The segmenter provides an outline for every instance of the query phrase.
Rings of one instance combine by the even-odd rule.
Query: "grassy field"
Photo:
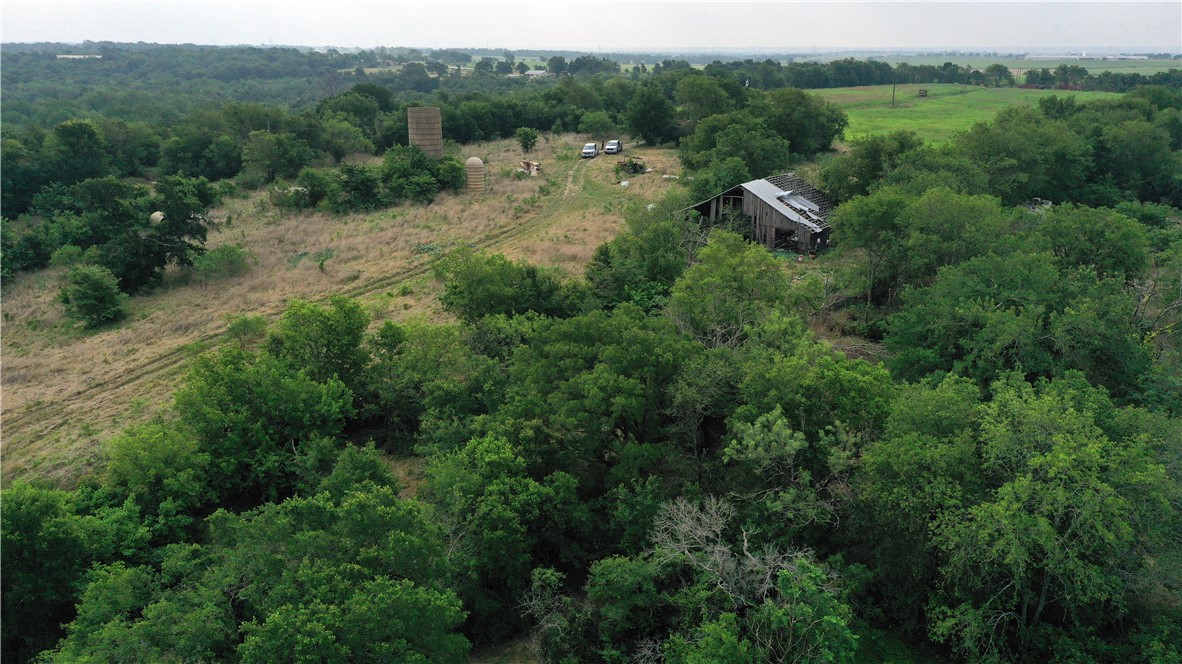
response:
[[[915,66],[924,65],[939,66],[946,62],[982,69],[992,64],[1003,64],[1018,73],[1034,69],[1048,68],[1052,70],[1061,64],[1077,65],[1087,69],[1089,73],[1097,74],[1106,71],[1121,73],[1137,73],[1148,75],[1173,69],[1182,69],[1182,60],[1097,60],[1093,61],[1072,59],[1018,59],[996,58],[985,56],[954,56],[926,55],[922,56],[888,57],[874,58],[895,65],[904,62]]]
[[[680,173],[680,165],[671,149],[629,149],[628,156],[642,156],[654,172],[631,177],[628,188],[617,185],[611,156],[583,161],[576,156],[586,137],[571,135],[547,136],[529,156],[543,164],[544,178],[520,177],[515,170],[522,155],[514,140],[466,146],[463,157],[479,156],[487,163],[488,189],[483,195],[443,194],[432,205],[398,207],[367,214],[340,216],[318,213],[284,214],[258,193],[227,201],[210,216],[219,224],[207,244],[238,243],[252,250],[258,262],[245,275],[205,285],[179,283],[180,273],[171,273],[169,287],[132,299],[133,319],[95,334],[84,333],[63,316],[55,297],[62,274],[54,269],[19,276],[5,284],[0,339],[3,360],[2,479],[36,476],[67,486],[101,461],[101,441],[129,424],[153,417],[170,399],[190,358],[221,343],[229,315],[262,314],[274,320],[293,298],[321,301],[338,293],[359,299],[376,320],[446,319],[437,302],[439,286],[430,276],[430,261],[435,251],[463,243],[581,275],[595,248],[615,235],[628,206],[659,199],[675,182],[660,176]]]
[[[1115,93],[1038,90],[1011,88],[984,88],[952,84],[898,85],[895,91],[895,107],[891,106],[892,86],[870,86],[809,91],[843,107],[850,119],[845,134],[846,139],[904,129],[914,131],[926,140],[935,143],[947,141],[957,132],[971,128],[975,123],[992,119],[1000,109],[1019,104],[1036,104],[1039,98],[1054,95],[1075,97],[1081,101],[1119,96]],[[920,88],[928,91],[928,98],[918,98]]]

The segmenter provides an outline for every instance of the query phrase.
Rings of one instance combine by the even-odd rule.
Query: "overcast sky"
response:
[[[1142,50],[1178,53],[1182,48],[1182,2],[1032,2],[586,2],[563,0],[540,2],[462,2],[423,0],[412,2],[356,2],[349,0],[228,0],[131,2],[126,0],[0,1],[0,39],[5,42],[60,41],[64,42],[99,41],[218,44],[276,44],[318,46],[374,46],[534,48],[598,51],[652,50],[769,49],[788,52],[849,48],[1049,50],[1075,48]]]

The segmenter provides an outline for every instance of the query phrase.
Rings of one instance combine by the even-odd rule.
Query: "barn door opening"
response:
[[[800,251],[798,232],[793,230],[783,229],[775,228],[774,248],[778,250],[793,251]]]

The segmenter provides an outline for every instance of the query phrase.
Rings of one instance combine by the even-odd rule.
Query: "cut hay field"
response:
[[[991,120],[997,112],[1009,106],[1038,104],[1038,99],[1053,95],[1074,97],[1080,101],[1119,97],[1117,93],[1040,90],[1012,88],[985,88],[952,84],[909,84],[896,86],[895,107],[891,107],[892,85],[826,89],[810,91],[842,107],[850,119],[845,134],[846,139],[904,129],[913,131],[929,142],[940,143],[949,140],[955,133],[969,129],[976,123]],[[928,98],[918,98],[920,88],[928,91]]]
[[[62,271],[53,269],[19,276],[5,284],[0,325],[3,389],[0,407],[2,479],[39,477],[67,487],[101,461],[101,442],[127,425],[150,418],[169,402],[190,358],[223,342],[228,316],[260,313],[273,321],[293,299],[323,301],[338,293],[359,299],[376,320],[446,320],[438,304],[439,287],[430,275],[430,263],[435,252],[463,243],[581,275],[595,248],[616,234],[628,206],[659,199],[675,182],[660,176],[681,172],[673,150],[629,148],[627,156],[641,156],[654,172],[631,177],[628,188],[616,185],[613,156],[584,161],[576,157],[585,137],[570,135],[546,136],[529,156],[543,164],[544,177],[520,178],[515,170],[521,155],[515,142],[501,141],[465,146],[462,157],[479,156],[486,162],[488,190],[483,194],[441,194],[433,204],[396,207],[367,214],[285,213],[271,206],[260,192],[226,201],[210,215],[219,226],[209,234],[208,248],[235,242],[249,248],[258,259],[248,273],[208,284],[180,283],[181,273],[168,274],[168,287],[131,300],[132,319],[114,328],[89,335],[64,318],[55,298]]]

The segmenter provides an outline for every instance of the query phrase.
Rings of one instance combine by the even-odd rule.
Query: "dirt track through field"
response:
[[[213,331],[197,335],[181,345],[159,350],[146,357],[125,359],[115,374],[105,378],[100,371],[85,385],[48,399],[18,405],[3,415],[3,477],[6,481],[28,473],[51,477],[66,486],[98,462],[97,451],[83,442],[63,440],[65,427],[93,428],[105,434],[124,425],[98,417],[94,413],[123,412],[127,405],[138,400],[156,404],[164,403],[177,385],[189,360],[212,347],[224,337],[224,326]],[[569,207],[585,185],[589,170],[594,166],[598,180],[611,176],[599,173],[608,164],[579,159],[566,170],[561,192],[542,198],[538,205],[514,223],[495,227],[467,243],[478,249],[502,250],[510,244],[529,244],[529,237],[556,225],[569,224],[573,215]],[[337,295],[360,298],[389,291],[392,287],[429,274],[432,256],[420,254],[377,276],[336,289],[333,293],[301,298],[321,302]],[[250,311],[274,322],[286,308],[286,301],[281,300]],[[552,168],[557,171],[564,163],[557,160]]]
[[[568,201],[574,192],[576,175],[580,176],[578,184],[581,186],[585,178],[586,169],[584,166],[586,162],[581,160],[569,171],[561,198],[562,203]]]

